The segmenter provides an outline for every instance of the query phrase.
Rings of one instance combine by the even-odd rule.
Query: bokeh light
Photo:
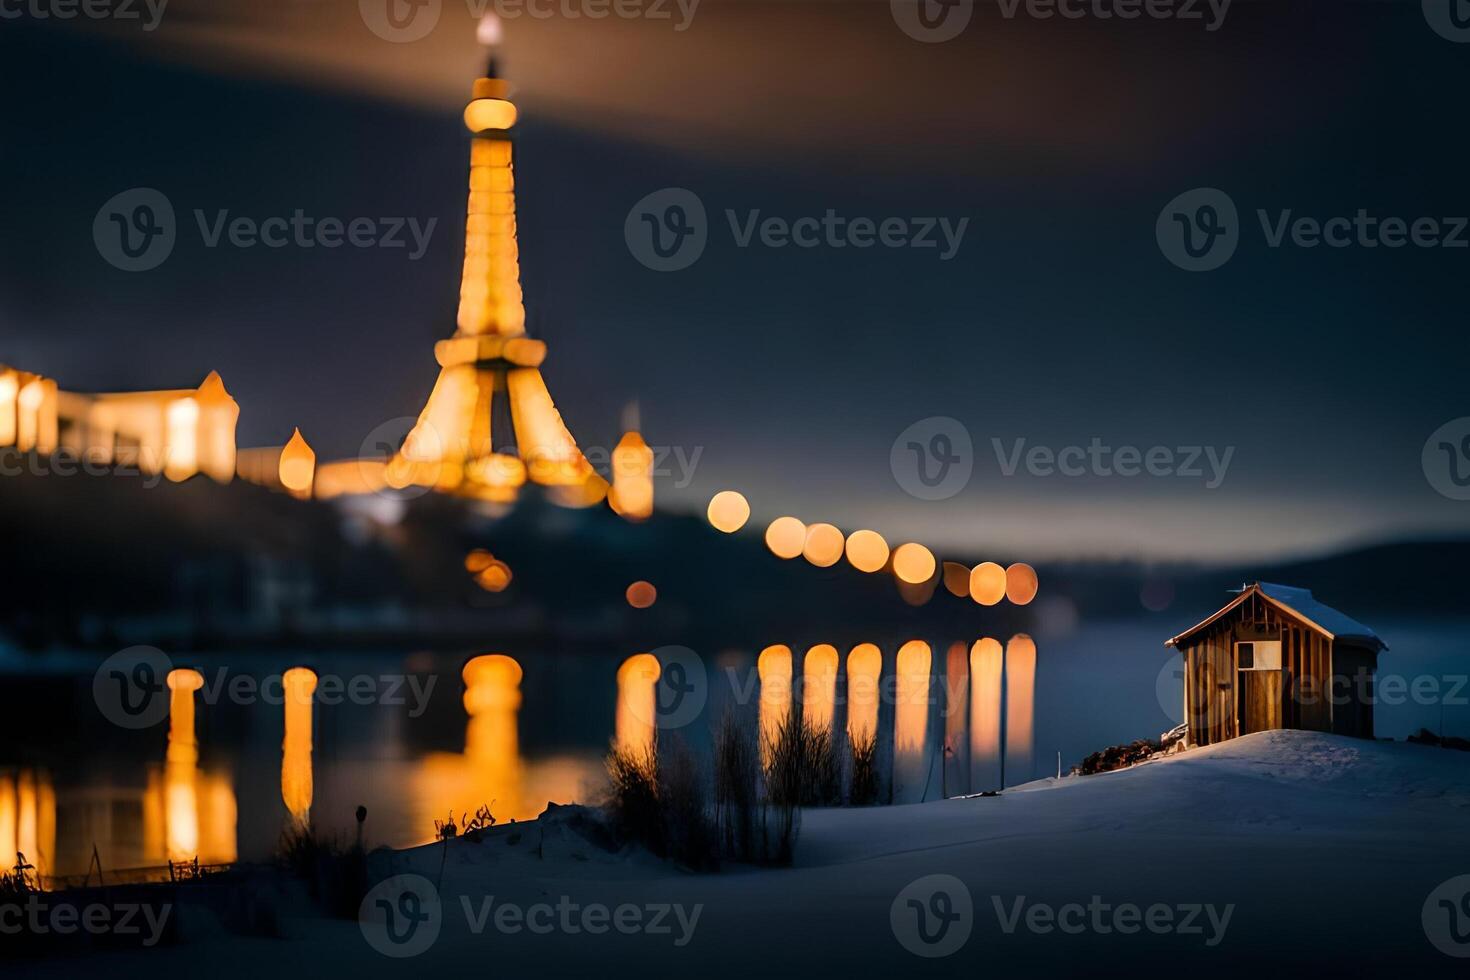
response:
[[[841,530],[830,524],[818,523],[810,526],[806,533],[802,553],[808,562],[819,567],[829,567],[837,563],[842,557],[844,549],[844,540]]]
[[[900,545],[893,553],[893,565],[894,573],[901,581],[911,584],[924,584],[934,577],[936,566],[936,560],[933,554],[923,545],[911,542]]]
[[[297,427],[281,453],[278,466],[278,475],[280,482],[285,489],[299,496],[309,495],[313,480],[316,462],[316,456]]]
[[[970,576],[970,594],[973,600],[983,605],[990,606],[997,605],[1006,595],[1007,577],[1005,569],[993,562],[984,562],[973,569]]]
[[[493,561],[475,576],[475,581],[482,589],[494,593],[503,592],[511,583],[513,576],[509,567],[505,562],[498,560]]]
[[[641,609],[650,607],[657,601],[657,590],[653,584],[644,580],[634,582],[627,587],[625,594],[626,600],[632,608]]]
[[[845,546],[847,561],[857,570],[868,573],[877,572],[885,566],[889,557],[889,548],[885,539],[877,532],[865,529],[855,531],[848,537]]]
[[[1035,597],[1038,591],[1039,584],[1036,572],[1028,563],[1014,563],[1007,568],[1005,574],[1005,593],[1010,602],[1017,605],[1028,605]]]
[[[783,516],[772,521],[765,532],[765,543],[772,553],[783,559],[791,559],[801,555],[805,545],[806,535],[806,526],[795,517]]]
[[[945,589],[957,597],[968,598],[970,593],[970,571],[968,567],[960,563],[945,561],[942,564],[942,578]]]
[[[717,492],[710,500],[707,511],[708,520],[713,527],[725,533],[732,533],[742,528],[750,517],[750,507],[745,497],[737,491],[731,490]]]

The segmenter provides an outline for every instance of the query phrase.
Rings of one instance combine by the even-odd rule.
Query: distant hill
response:
[[[491,639],[650,648],[665,644],[753,645],[996,635],[1035,628],[1037,619],[1060,606],[1089,618],[1132,616],[1161,605],[1193,615],[1221,605],[1228,589],[1258,579],[1303,586],[1354,614],[1464,612],[1470,589],[1470,540],[1389,543],[1310,560],[1221,569],[1118,563],[1040,564],[1041,598],[1031,607],[983,607],[937,587],[930,601],[916,608],[903,601],[891,576],[775,559],[764,548],[761,527],[722,535],[696,516],[660,514],[633,526],[600,507],[578,511],[552,506],[533,488],[513,510],[498,518],[467,502],[431,493],[405,502],[393,522],[373,518],[374,508],[297,500],[238,482],[223,487],[203,479],[147,487],[135,477],[25,476],[0,478],[0,637],[29,648],[147,644],[171,646],[355,645],[482,646]],[[482,547],[510,565],[514,578],[505,593],[485,593],[465,570],[464,557]],[[633,610],[623,598],[627,585],[643,578],[658,587],[658,602],[650,609]],[[930,542],[941,558],[969,561]]]

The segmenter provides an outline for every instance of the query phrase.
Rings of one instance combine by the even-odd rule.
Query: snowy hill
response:
[[[607,854],[569,830],[562,818],[498,829],[482,841],[430,846],[392,856],[393,871],[438,879],[437,937],[410,961],[396,961],[375,952],[356,923],[307,921],[288,942],[218,938],[187,947],[107,958],[102,974],[147,976],[222,956],[253,973],[274,970],[284,961],[366,976],[489,969],[499,976],[664,976],[685,969],[690,977],[947,976],[1231,976],[1362,969],[1364,975],[1463,975],[1464,963],[1435,949],[1430,933],[1453,942],[1449,908],[1430,896],[1448,879],[1470,873],[1470,755],[1426,746],[1358,741],[1316,733],[1285,731],[1254,735],[1116,772],[1031,783],[1000,796],[881,808],[807,811],[795,868],[690,875],[640,856]]]

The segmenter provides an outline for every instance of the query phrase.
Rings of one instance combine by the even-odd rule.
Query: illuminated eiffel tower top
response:
[[[553,499],[572,505],[590,505],[604,499],[608,485],[590,466],[555,407],[539,369],[547,353],[544,342],[525,337],[525,312],[519,278],[512,133],[518,114],[492,57],[487,76],[477,79],[463,117],[472,137],[465,252],[456,333],[434,347],[441,371],[427,404],[387,470],[388,483],[401,487],[413,484],[496,502],[510,502],[527,480],[553,489]],[[491,14],[482,24],[481,40],[493,48],[498,39],[498,23]]]

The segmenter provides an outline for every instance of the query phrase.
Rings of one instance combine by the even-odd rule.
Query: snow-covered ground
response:
[[[881,808],[806,812],[794,868],[689,875],[647,858],[607,854],[555,822],[502,827],[479,843],[460,840],[393,855],[394,871],[440,884],[397,878],[371,899],[383,925],[313,920],[294,923],[290,940],[206,938],[184,946],[91,957],[86,970],[106,977],[183,975],[262,976],[279,971],[357,975],[786,977],[1152,975],[1229,976],[1359,970],[1365,975],[1464,975],[1470,960],[1450,957],[1433,943],[1470,956],[1470,880],[1435,892],[1446,880],[1470,873],[1470,754],[1400,743],[1372,743],[1299,731],[1258,734],[1113,773],[1033,783],[1000,796]],[[28,963],[21,974],[73,976],[83,962]]]

